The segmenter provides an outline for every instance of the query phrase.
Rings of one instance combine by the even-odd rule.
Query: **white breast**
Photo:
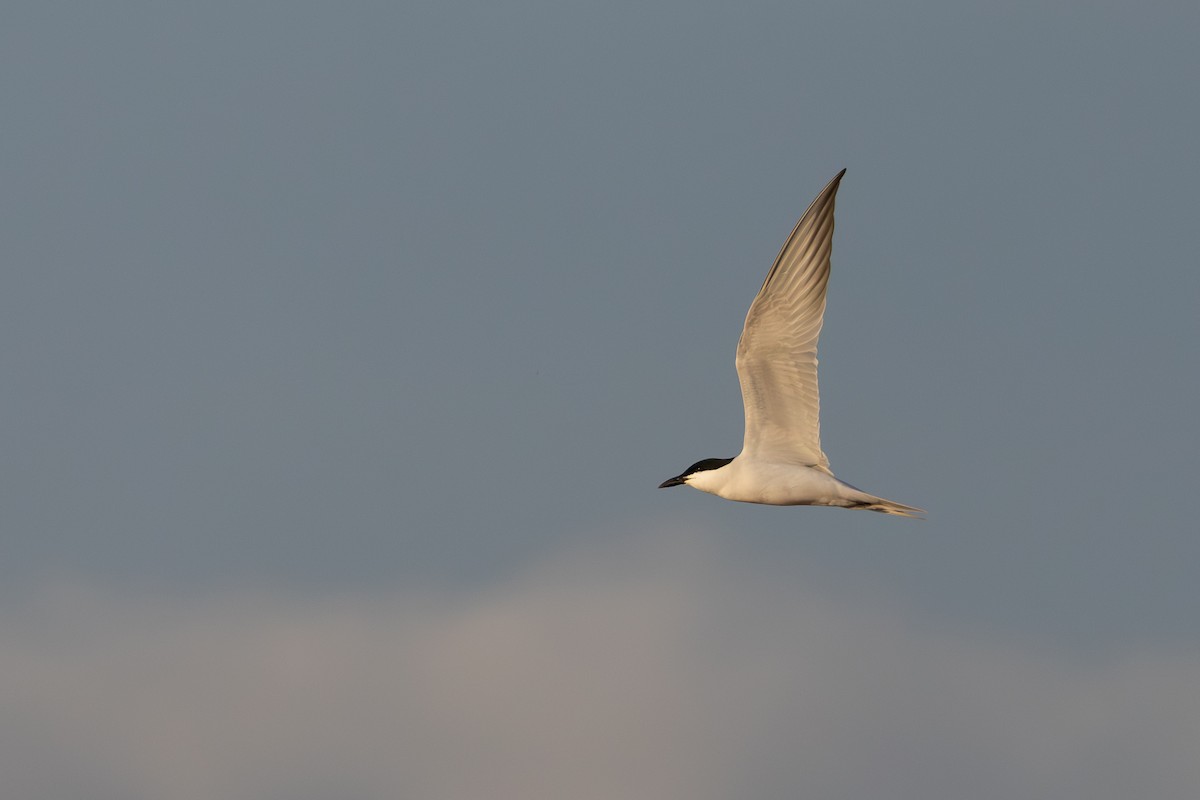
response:
[[[841,489],[844,485],[825,470],[815,467],[748,460],[740,456],[729,464],[718,469],[696,473],[688,478],[688,485],[728,500],[775,505],[842,505],[844,501]]]

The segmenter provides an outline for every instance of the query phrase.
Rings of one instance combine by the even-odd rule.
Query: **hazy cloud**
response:
[[[836,587],[776,571],[703,534],[646,532],[536,566],[503,584],[467,593],[421,589],[315,597],[281,592],[236,592],[189,599],[59,582],[0,612],[0,770],[11,797],[199,800],[218,798],[597,798],[972,797],[1192,798],[1200,795],[1200,657],[1194,652],[1139,652],[1092,663],[1022,643],[989,641],[943,629],[858,587]]]

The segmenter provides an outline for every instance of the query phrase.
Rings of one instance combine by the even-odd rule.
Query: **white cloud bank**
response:
[[[1150,651],[1100,665],[939,630],[873,596],[808,582],[734,557],[708,536],[650,535],[538,566],[508,583],[469,595],[410,590],[335,597],[240,593],[192,601],[59,585],[0,613],[0,777],[4,796],[29,800],[184,800],[410,798],[425,800],[825,798],[1189,798],[1200,797],[1200,655]]]

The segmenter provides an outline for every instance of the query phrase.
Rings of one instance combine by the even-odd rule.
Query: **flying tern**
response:
[[[869,494],[834,477],[820,445],[817,344],[823,320],[830,267],[836,194],[845,169],[832,179],[803,214],[784,245],[748,311],[735,356],[745,412],[744,447],[736,458],[704,458],[661,484],[659,488],[687,485],[732,501],[779,505],[811,505],[855,508],[908,517],[926,513],[920,509]]]

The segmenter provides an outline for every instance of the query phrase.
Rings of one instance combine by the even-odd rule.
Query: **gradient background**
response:
[[[387,798],[1194,798],[1200,795],[1200,537],[1197,533],[1200,157],[1200,8],[1194,2],[840,3],[112,3],[14,2],[0,22],[0,343],[3,500],[0,504],[0,768],[7,796],[31,799]],[[657,484],[700,458],[735,456],[742,436],[733,351],[747,307],[796,217],[843,166],[829,303],[822,345],[823,443],[840,478],[930,513],[925,523],[841,510],[751,507]]]

